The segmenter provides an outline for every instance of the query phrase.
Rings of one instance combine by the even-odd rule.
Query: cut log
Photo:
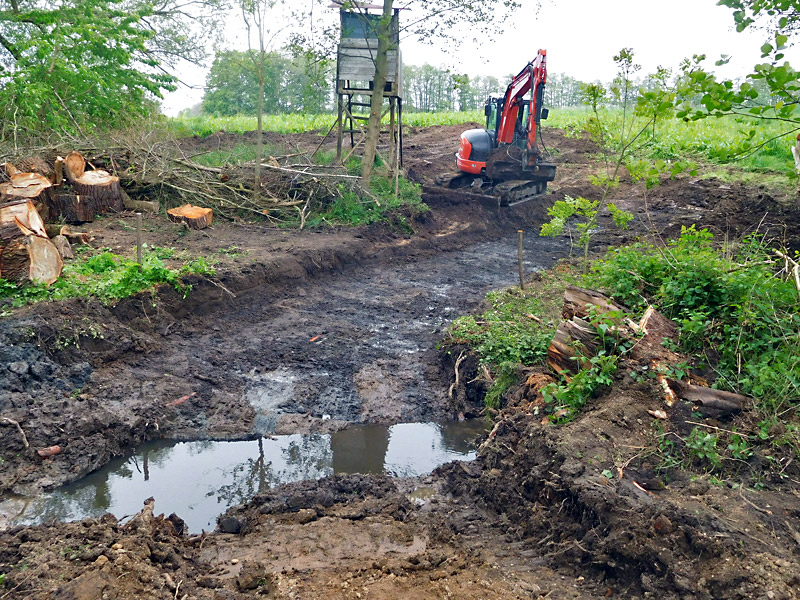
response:
[[[84,174],[86,165],[85,160],[81,154],[75,151],[71,151],[65,158],[58,157],[57,160],[62,162],[65,168],[64,174],[71,183],[73,183]]]
[[[7,181],[15,174],[19,173],[19,169],[12,163],[7,162],[0,165],[0,172],[4,176],[4,180]]]
[[[51,239],[63,260],[64,259],[74,259],[74,254],[71,248],[70,242],[64,235],[58,235]]]
[[[25,235],[21,238],[13,241],[4,246],[0,259],[0,277],[19,284],[26,284],[30,282],[49,285],[56,281],[60,275],[63,265],[60,254],[50,239],[34,235]]]
[[[569,285],[565,291],[564,306],[562,316],[567,320],[576,316],[584,319],[589,313],[589,306],[596,307],[597,311],[603,313],[611,311],[618,311],[624,313],[628,311],[625,307],[615,302],[610,298],[601,293],[594,290],[589,290]]]
[[[713,409],[727,413],[733,413],[741,411],[742,409],[750,399],[743,395],[716,389],[694,385],[670,379],[666,381],[677,397],[696,403],[704,407]]]
[[[61,186],[63,182],[64,176],[64,159],[60,156],[55,159],[54,165],[54,186]]]
[[[211,224],[213,215],[212,209],[199,207],[187,204],[180,207],[171,209],[167,211],[170,220],[177,223],[186,223],[191,229],[203,229],[207,227]]]
[[[32,202],[28,200],[17,200],[17,201],[0,205],[0,228],[8,226],[12,226],[12,231],[20,225],[29,232],[42,237],[48,237],[44,224],[40,216]]]
[[[548,365],[558,373],[566,376],[577,373],[582,367],[587,359],[595,355],[600,348],[600,341],[597,336],[596,331],[589,323],[575,316],[571,321],[564,321],[560,324],[548,349]]]
[[[85,197],[85,201],[91,205],[96,215],[111,211],[119,212],[123,211],[122,190],[118,178],[102,170],[85,171],[86,164],[84,158],[80,153],[73,151],[63,159],[64,174],[75,190],[78,196]]]
[[[69,240],[70,244],[89,245],[93,238],[91,237],[89,233],[72,231],[68,226],[64,225],[59,228],[58,235],[61,235],[65,237]]]
[[[143,201],[131,199],[123,189],[123,205],[127,210],[157,214],[160,209],[160,203],[157,201]]]
[[[94,221],[98,207],[98,203],[95,198],[66,193],[51,193],[48,199],[49,216],[51,220],[61,220],[70,224],[77,224]]]
[[[30,172],[40,174],[45,176],[52,182],[54,179],[54,170],[50,163],[46,161],[39,156],[28,156],[16,162],[16,166],[20,172]]]
[[[649,362],[674,364],[680,361],[680,357],[663,345],[665,339],[677,346],[678,341],[678,333],[676,325],[669,319],[664,316],[650,305],[635,328],[642,336],[635,344],[631,351],[631,357],[641,363]]]
[[[49,204],[53,193],[51,181],[43,175],[36,173],[19,173],[14,174],[9,182],[0,184],[0,203],[9,203],[24,199],[32,201],[42,219],[48,219]]]
[[[56,248],[48,237],[43,223],[33,204],[28,199],[0,206],[0,277],[19,284],[31,282],[49,285],[60,276],[63,264],[61,257]]]

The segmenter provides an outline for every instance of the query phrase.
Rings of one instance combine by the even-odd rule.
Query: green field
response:
[[[255,130],[257,125],[256,117],[243,115],[225,117],[203,116],[195,117],[180,117],[169,120],[176,135],[184,136],[198,135],[204,137],[219,131],[234,133],[241,133]],[[321,114],[313,115],[290,113],[291,114],[264,115],[264,130],[285,134],[315,131],[327,132],[336,122],[336,114]],[[423,127],[438,125],[453,125],[473,121],[483,122],[483,111],[468,111],[466,112],[441,112],[437,113],[411,112],[403,113],[404,124],[408,126]],[[388,122],[388,116],[383,120]]]
[[[634,157],[665,160],[692,159],[715,164],[728,164],[753,173],[794,175],[794,167],[790,149],[794,143],[795,133],[784,134],[780,123],[722,116],[688,123],[677,119],[667,119],[656,124],[655,131],[649,130],[637,142],[631,152]],[[171,119],[171,125],[176,135],[183,136],[197,135],[206,136],[219,131],[238,133],[255,130],[257,118],[249,116],[219,117],[204,116]],[[306,115],[300,114],[265,115],[264,126],[266,131],[288,134],[312,131],[327,132],[335,122],[336,117],[332,114]],[[403,115],[406,126],[421,127],[440,125],[454,125],[473,121],[482,122],[484,118],[482,111],[421,113],[408,112]],[[584,107],[551,110],[546,126],[560,128],[577,135],[584,130],[584,126],[591,113]],[[612,148],[617,142],[622,120],[621,110],[610,109],[601,112],[608,140]],[[638,118],[634,123],[634,131],[638,131],[645,122]],[[749,140],[749,148],[741,146],[742,139]]]

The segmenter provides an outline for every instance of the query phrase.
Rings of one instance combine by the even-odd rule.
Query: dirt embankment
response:
[[[147,511],[123,526],[115,518],[14,530],[0,534],[0,563],[9,597],[74,598],[237,598],[257,593],[273,597],[402,598],[410,597],[551,598],[793,598],[799,586],[796,482],[777,482],[764,492],[709,485],[707,478],[676,475],[662,490],[639,490],[630,479],[647,467],[641,455],[653,440],[649,414],[659,400],[650,391],[630,386],[591,401],[580,418],[566,427],[547,427],[525,411],[504,419],[473,464],[453,464],[420,481],[351,476],[285,486],[230,512],[214,535],[184,536],[179,517],[154,518]],[[152,223],[149,244],[188,247],[193,255],[225,252],[215,281],[198,280],[186,301],[170,289],[142,295],[107,308],[89,300],[32,306],[0,322],[0,358],[7,369],[0,381],[0,415],[20,421],[34,449],[59,444],[64,452],[46,461],[25,450],[15,429],[1,428],[2,488],[24,491],[76,479],[132,445],[154,437],[228,439],[255,435],[258,414],[246,394],[255,385],[280,396],[280,378],[294,375],[304,394],[288,397],[279,431],[321,430],[363,420],[392,421],[447,413],[450,369],[441,371],[434,347],[436,336],[425,316],[436,282],[425,279],[403,282],[398,270],[383,280],[378,269],[362,279],[359,290],[335,284],[373,265],[414,264],[434,255],[457,256],[454,250],[541,225],[546,204],[566,193],[594,197],[598,190],[582,182],[597,166],[593,144],[555,134],[547,141],[558,152],[559,176],[547,201],[506,211],[425,190],[432,212],[413,223],[414,237],[389,226],[299,234],[226,223],[181,237],[166,224]],[[614,200],[638,215],[637,229],[622,238],[648,232],[669,235],[694,222],[734,238],[769,222],[797,244],[797,211],[759,188],[685,177],[649,192],[624,181]],[[429,187],[437,174],[450,169],[459,127],[411,132],[406,161],[413,177]],[[427,332],[412,340],[428,349],[393,348],[371,341],[366,351],[356,344],[385,334],[370,332],[369,323],[397,304],[404,320],[418,320]],[[129,248],[133,238],[124,216],[96,227],[103,246]],[[332,419],[322,421],[320,409],[302,403],[302,396],[322,398]],[[568,250],[566,237],[542,249],[553,257]],[[602,243],[619,242],[621,235],[606,227],[596,238]],[[470,262],[464,262],[451,277],[470,283]],[[422,378],[429,383],[424,393],[407,394],[408,386]],[[403,293],[382,302],[374,299],[395,289]],[[341,394],[347,379],[359,392]],[[308,341],[318,336],[329,341],[325,347]],[[622,466],[623,478],[604,475]],[[194,391],[191,400],[167,406]]]

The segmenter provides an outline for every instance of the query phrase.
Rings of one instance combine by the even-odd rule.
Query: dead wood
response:
[[[29,443],[26,435],[19,422],[13,419],[6,417],[2,417],[0,420],[0,424],[6,425],[10,425],[15,426],[19,433],[22,439],[25,449],[29,448]]]
[[[63,160],[64,174],[75,190],[77,196],[82,196],[94,214],[102,214],[109,211],[120,212],[124,209],[122,191],[119,178],[103,170],[96,170],[86,171],[86,161],[80,153],[72,151]]]
[[[670,379],[667,382],[669,386],[674,392],[677,397],[693,402],[705,407],[714,409],[728,413],[740,412],[750,399],[748,397],[734,393],[701,386],[694,385]]]
[[[574,286],[568,286],[565,292],[564,307],[562,315],[565,319],[570,319],[576,316],[582,318],[587,317],[589,313],[589,307],[594,307],[599,313],[603,313],[611,311],[618,311],[622,313],[628,312],[626,308],[598,291],[585,289]]]
[[[160,203],[157,201],[152,201],[134,200],[130,198],[126,192],[122,189],[123,205],[126,210],[156,214],[160,211]]]
[[[61,235],[67,238],[71,245],[77,244],[82,245],[89,245],[92,239],[89,233],[73,231],[68,226],[64,225],[64,226],[57,227],[57,235]]]
[[[64,235],[58,235],[51,239],[62,258],[63,259],[74,259],[74,254],[71,248],[70,242]]]
[[[588,322],[575,316],[572,320],[562,322],[558,327],[548,351],[548,365],[557,372],[565,375],[577,373],[583,366],[586,359],[595,355],[601,347],[601,343],[593,326]]]
[[[680,357],[665,346],[665,340],[675,346],[678,342],[678,333],[676,325],[650,305],[640,320],[633,329],[638,332],[641,336],[636,342],[631,351],[631,357],[641,363],[663,363],[673,364],[680,361]]]
[[[60,255],[50,240],[38,212],[29,199],[0,205],[0,277],[19,284],[25,284],[30,282],[50,285],[60,276],[63,264]]]
[[[0,164],[0,175],[4,175],[4,181],[8,181],[14,175],[20,172],[18,168],[13,164],[9,162],[4,163]]]
[[[47,161],[40,156],[33,155],[35,156],[28,156],[19,160],[15,164],[20,172],[33,172],[44,176],[53,182],[55,173],[53,166]]]
[[[98,205],[97,201],[93,198],[77,194],[65,193],[52,193],[48,199],[48,204],[50,220],[60,220],[70,224],[78,224],[94,221],[97,213]]]
[[[212,209],[195,206],[187,204],[177,208],[169,209],[167,213],[170,220],[176,223],[184,223],[192,229],[201,230],[211,225],[213,214]]]

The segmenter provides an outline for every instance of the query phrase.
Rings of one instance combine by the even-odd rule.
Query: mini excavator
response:
[[[504,96],[489,98],[485,106],[486,129],[471,129],[461,133],[459,150],[456,156],[456,163],[460,173],[443,178],[448,188],[469,188],[470,192],[490,195],[498,198],[500,206],[510,206],[531,200],[544,194],[548,183],[555,179],[556,165],[548,160],[545,154],[540,131],[541,120],[548,118],[548,110],[543,105],[546,76],[546,50],[539,50],[535,59],[527,64],[508,86]]]

